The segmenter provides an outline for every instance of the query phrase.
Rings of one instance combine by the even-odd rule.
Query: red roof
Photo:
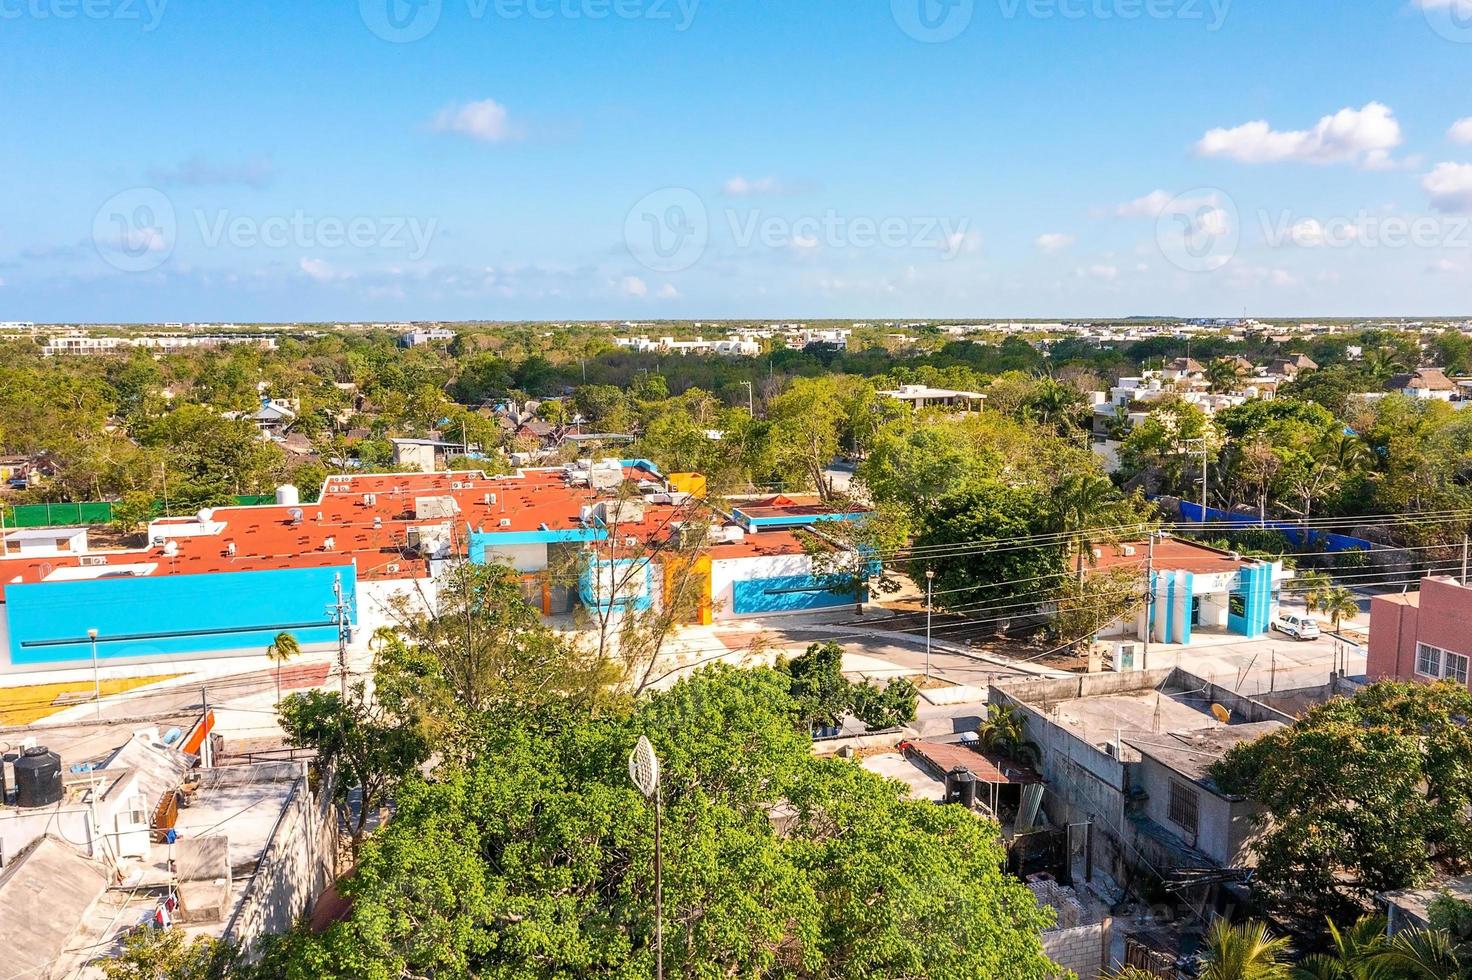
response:
[[[899,749],[904,754],[914,753],[943,775],[959,768],[969,770],[978,781],[993,784],[1019,784],[1040,783],[1044,781],[1038,772],[995,755],[988,755],[964,745],[917,740],[908,740],[900,743]]]
[[[222,525],[217,533],[170,538],[179,552],[167,556],[160,545],[127,552],[95,552],[87,556],[89,565],[157,565],[150,574],[163,575],[288,568],[318,568],[355,562],[359,578],[427,578],[427,562],[408,556],[408,528],[448,522],[455,537],[452,549],[464,552],[466,528],[488,531],[572,530],[581,526],[580,510],[602,498],[590,488],[572,486],[563,469],[529,469],[511,477],[488,477],[480,472],[441,472],[437,474],[370,474],[328,478],[318,502],[295,506],[269,505],[214,509],[209,520]],[[0,559],[0,585],[41,581],[58,569],[80,567],[79,555],[53,555]],[[672,505],[648,505],[642,523],[620,525],[620,535],[642,536],[669,529]],[[460,511],[452,518],[414,518],[417,497],[453,497]],[[167,518],[162,525],[197,525],[197,518]],[[655,480],[642,469],[627,469],[626,476],[635,480]],[[500,528],[503,518],[512,523]]]
[[[89,564],[157,566],[148,574],[194,574],[343,565],[348,559],[356,563],[359,579],[427,577],[428,564],[407,550],[409,529],[448,522],[453,530],[452,551],[464,553],[466,529],[494,533],[581,529],[581,508],[614,498],[585,486],[573,486],[565,469],[543,469],[490,478],[479,472],[333,476],[326,481],[319,502],[297,506],[271,505],[216,508],[210,521],[222,525],[218,533],[171,537],[178,554],[166,555],[161,545],[127,552],[97,552],[88,556]],[[669,535],[701,505],[693,501],[682,505],[645,502],[642,520],[617,525],[618,539],[632,536],[646,542]],[[0,587],[15,582],[35,583],[63,568],[80,566],[80,555],[0,558]],[[767,534],[761,542],[718,546],[719,557],[801,552],[801,545],[789,534]],[[415,518],[416,498],[451,497],[459,509],[453,518]],[[643,482],[660,482],[643,469],[627,468],[626,478]],[[163,525],[187,526],[198,523],[196,518],[169,518]]]
[[[1153,567],[1157,572],[1184,571],[1199,574],[1208,574],[1234,572],[1253,560],[1233,556],[1228,552],[1189,541],[1175,538],[1162,538],[1155,541],[1153,553]],[[1123,542],[1116,546],[1101,546],[1101,554],[1091,566],[1102,571],[1122,568],[1140,569],[1142,574],[1150,549],[1148,542]]]

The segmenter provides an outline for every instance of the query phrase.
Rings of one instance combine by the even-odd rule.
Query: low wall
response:
[[[323,773],[316,794],[311,791],[305,762],[269,764],[297,770],[298,776],[262,856],[225,931],[225,936],[248,951],[262,935],[286,933],[301,916],[309,914],[317,897],[335,878],[338,843],[338,815],[332,801],[333,785],[331,773]],[[211,770],[218,773],[244,772],[247,767],[236,770],[229,769]]]
[[[1043,952],[1057,965],[1076,974],[1079,980],[1098,980],[1109,964],[1109,953],[1112,929],[1112,919],[1107,918],[1098,923],[1071,928],[1045,931],[1042,935]]]

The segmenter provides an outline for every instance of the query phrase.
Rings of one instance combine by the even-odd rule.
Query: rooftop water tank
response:
[[[298,489],[295,485],[286,484],[277,487],[275,493],[275,501],[277,506],[288,506],[292,507],[300,505],[300,494]]]
[[[14,764],[17,792],[17,807],[32,808],[50,805],[61,801],[63,793],[61,762],[60,756],[43,746],[27,748]]]

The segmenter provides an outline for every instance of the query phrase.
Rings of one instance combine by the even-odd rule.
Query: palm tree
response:
[[[1013,704],[989,704],[986,718],[979,723],[977,731],[979,748],[984,752],[993,752],[1026,764],[1036,765],[1040,758],[1041,751],[1039,746],[1026,738],[1025,719]]]
[[[1199,980],[1290,980],[1292,976],[1291,968],[1283,962],[1287,944],[1287,939],[1273,937],[1263,922],[1249,921],[1235,927],[1222,919],[1218,919],[1207,934],[1205,942],[1205,964]]]
[[[1343,619],[1351,619],[1360,613],[1359,602],[1349,589],[1342,587],[1336,587],[1311,594],[1311,601],[1306,604],[1309,611],[1319,611],[1330,617],[1334,632],[1338,632]]]
[[[1108,526],[1128,518],[1130,508],[1109,479],[1093,473],[1075,473],[1064,477],[1058,484],[1054,492],[1055,522],[1060,530],[1070,535],[1076,552],[1076,571],[1079,581],[1083,581],[1086,556],[1092,562],[1092,541],[1097,538],[1113,540],[1115,532]]]
[[[1398,980],[1465,980],[1472,972],[1472,964],[1459,952],[1455,941],[1451,934],[1442,930],[1412,929],[1396,934],[1374,958],[1374,964],[1385,972],[1377,975]]]
[[[1368,468],[1374,460],[1373,454],[1360,437],[1350,431],[1340,428],[1332,428],[1325,433],[1315,449],[1315,455],[1320,459],[1331,463],[1338,472],[1345,474],[1353,474]]]
[[[1205,378],[1211,391],[1221,393],[1230,393],[1240,388],[1244,373],[1241,366],[1235,358],[1221,357],[1209,361],[1205,373]]]
[[[274,640],[267,648],[266,655],[276,666],[276,678],[277,702],[281,702],[281,668],[285,662],[301,653],[300,645],[293,634],[286,632],[282,632],[276,636]]]
[[[1330,952],[1313,954],[1305,958],[1293,972],[1296,980],[1388,980],[1384,966],[1377,960],[1388,946],[1385,917],[1380,915],[1365,915],[1345,930],[1341,930],[1330,920],[1328,924],[1332,947]]]

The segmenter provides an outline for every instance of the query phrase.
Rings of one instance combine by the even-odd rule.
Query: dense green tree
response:
[[[1233,749],[1211,771],[1223,790],[1248,796],[1262,807],[1263,834],[1254,845],[1259,860],[1258,879],[1271,896],[1288,905],[1340,919],[1359,911],[1377,893],[1422,883],[1434,868],[1463,871],[1472,857],[1472,735],[1464,722],[1472,713],[1472,692],[1456,684],[1421,685],[1381,682],[1349,698],[1338,698],[1315,708],[1294,725]]]
[[[398,793],[396,818],[364,847],[358,873],[345,884],[353,915],[320,937],[297,936],[277,970],[284,977],[475,976],[485,978],[645,978],[653,974],[652,810],[628,782],[625,759],[639,733],[650,736],[663,769],[665,957],[670,976],[873,980],[903,976],[1038,980],[1050,974],[1037,934],[1047,917],[1026,889],[1000,872],[1003,856],[995,825],[959,808],[907,800],[899,789],[849,761],[813,758],[808,737],[794,727],[788,678],[771,671],[713,668],[656,695],[631,716],[594,719],[549,730],[529,723],[486,726],[473,758],[443,763],[432,782],[411,777]]]

